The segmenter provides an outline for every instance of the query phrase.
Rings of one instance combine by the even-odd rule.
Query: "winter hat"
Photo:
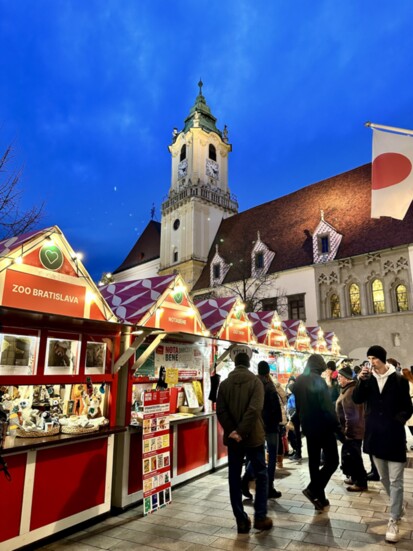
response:
[[[382,347],[378,345],[372,345],[367,351],[367,357],[371,356],[376,358],[380,360],[384,363],[386,363],[387,354],[386,350]]]
[[[258,374],[261,375],[265,375],[269,374],[270,370],[270,368],[269,364],[265,361],[260,361],[258,364]]]
[[[241,366],[249,368],[250,366],[250,359],[248,355],[244,352],[239,352],[235,357],[235,365],[238,366],[236,367]]]
[[[321,372],[325,371],[327,367],[325,362],[323,358],[320,354],[314,354],[310,355],[307,361],[307,366],[310,370],[315,371]]]
[[[337,370],[336,369],[336,363],[332,360],[331,360],[327,362],[327,368],[333,371]]]
[[[346,366],[338,370],[338,372],[339,374],[347,379],[353,380],[353,373],[352,369],[348,366]]]

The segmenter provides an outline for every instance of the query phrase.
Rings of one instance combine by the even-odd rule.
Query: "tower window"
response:
[[[180,226],[180,221],[179,219],[175,219],[174,223],[173,224],[173,229],[177,231]]]
[[[217,264],[213,264],[213,278],[216,279],[220,279],[221,273],[221,268],[220,264],[216,263]]]
[[[263,269],[264,267],[264,255],[262,252],[258,252],[255,256],[255,268],[258,269]]]
[[[350,313],[352,316],[361,315],[360,296],[360,289],[358,285],[354,283],[352,284],[351,284],[349,289],[350,309]]]
[[[373,310],[375,314],[385,313],[384,291],[382,282],[379,279],[375,279],[372,283]]]
[[[186,144],[184,144],[181,148],[180,157],[180,161],[184,161],[182,160],[186,159]]]
[[[209,147],[209,159],[216,161],[217,158],[216,153],[216,149],[214,145],[210,144]]]
[[[329,235],[325,235],[320,237],[320,241],[319,245],[321,254],[328,254],[330,251]]]
[[[173,261],[174,263],[178,262],[178,252],[176,249],[173,253]]]
[[[401,312],[402,311],[406,311],[408,310],[407,289],[405,285],[401,284],[396,287],[395,292],[396,290],[396,295],[397,311]]]
[[[336,294],[332,294],[330,298],[330,302],[331,316],[333,318],[339,318],[340,316],[340,303],[339,298]]]

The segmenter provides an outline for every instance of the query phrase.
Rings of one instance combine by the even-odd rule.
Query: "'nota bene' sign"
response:
[[[84,287],[70,284],[50,279],[23,273],[11,270],[7,270],[2,298],[1,305],[33,311],[52,313],[76,317],[84,317],[85,295],[86,291]]]

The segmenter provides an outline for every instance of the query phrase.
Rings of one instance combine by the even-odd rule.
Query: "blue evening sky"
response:
[[[40,226],[59,225],[73,247],[85,254],[84,264],[96,280],[103,271],[113,271],[123,260],[150,219],[152,203],[156,208],[156,219],[160,221],[160,205],[170,186],[170,158],[168,150],[174,126],[180,130],[198,92],[197,81],[202,77],[204,94],[221,130],[226,123],[233,149],[229,162],[229,185],[244,210],[371,161],[371,131],[363,126],[365,121],[413,129],[413,1],[388,2],[381,0],[133,0],[0,0],[0,145],[3,150],[9,142],[15,146],[14,161],[22,170],[23,207],[45,202],[45,215]]]

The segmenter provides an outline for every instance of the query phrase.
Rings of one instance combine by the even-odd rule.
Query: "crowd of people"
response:
[[[302,375],[291,376],[284,388],[270,373],[270,365],[262,360],[258,365],[258,376],[249,370],[252,353],[242,352],[235,357],[235,368],[219,388],[216,412],[224,431],[224,443],[228,448],[228,474],[231,506],[237,523],[238,533],[248,533],[253,523],[244,510],[243,497],[254,501],[254,529],[267,530],[272,529],[273,521],[267,514],[267,500],[280,498],[282,494],[275,487],[276,470],[283,467],[283,458],[300,463],[302,459],[302,438],[306,441],[310,481],[303,493],[319,512],[330,507],[325,488],[340,464],[348,492],[368,492],[368,482],[380,480],[389,498],[390,516],[385,537],[388,542],[399,542],[399,522],[405,513],[403,486],[407,456],[406,423],[413,436],[413,367],[402,369],[398,361],[387,357],[386,350],[377,344],[367,349],[367,360],[353,369],[348,362],[342,362],[338,367],[334,361],[326,362],[320,354],[310,354]],[[363,460],[363,452],[369,455],[371,468],[367,473]],[[251,481],[255,481],[255,497],[251,492]]]

